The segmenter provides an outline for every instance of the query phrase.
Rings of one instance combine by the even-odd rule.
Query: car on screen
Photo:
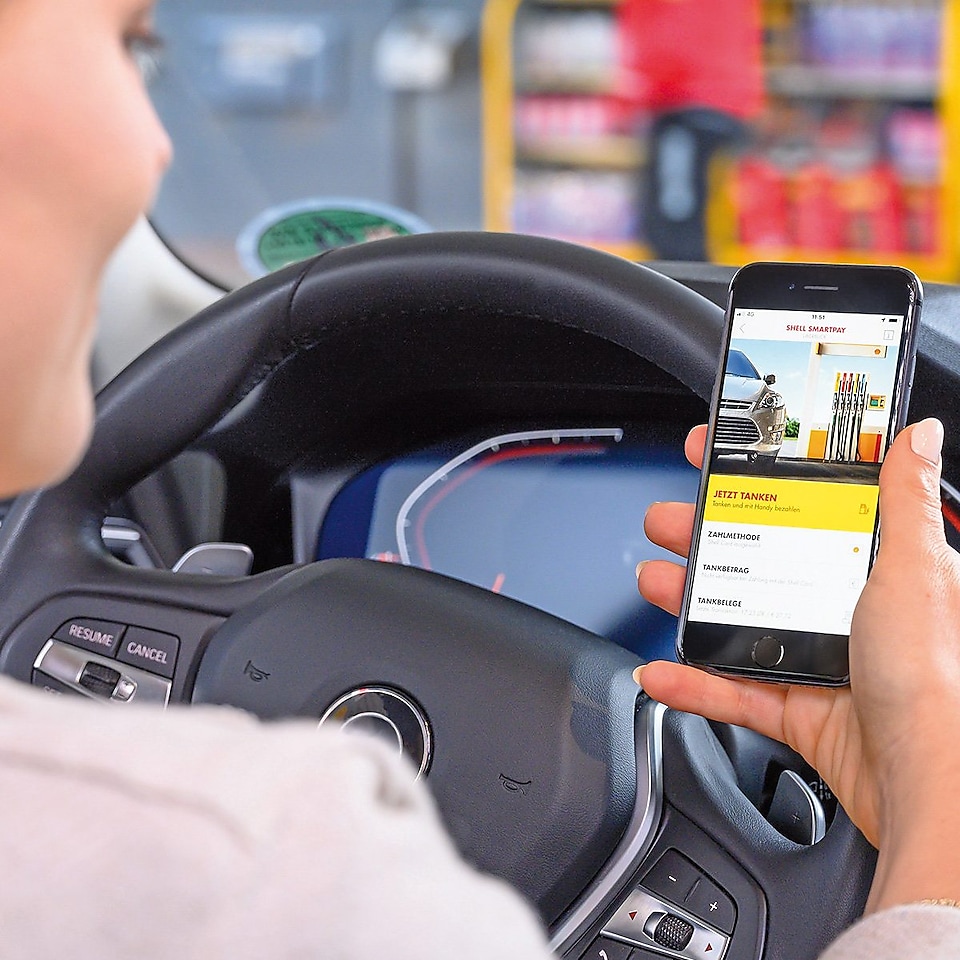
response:
[[[775,374],[762,375],[742,350],[733,348],[729,350],[723,381],[714,449],[720,455],[745,454],[750,461],[775,460],[783,444],[787,415],[784,399],[773,387],[776,382]]]

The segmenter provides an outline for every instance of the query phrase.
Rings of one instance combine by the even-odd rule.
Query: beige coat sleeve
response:
[[[550,955],[533,912],[504,883],[482,876],[462,862],[443,830],[429,796],[403,764],[374,741],[319,731],[310,723],[263,724],[238,712],[220,708],[172,709],[163,714],[144,708],[118,708],[42,694],[4,678],[0,679],[0,927],[4,960],[169,959],[291,960],[298,958],[423,960],[452,956],[469,960],[507,955],[544,960]]]
[[[960,909],[946,906],[916,904],[892,908],[865,918],[849,929],[821,956],[820,960],[919,960],[956,960],[960,955]]]

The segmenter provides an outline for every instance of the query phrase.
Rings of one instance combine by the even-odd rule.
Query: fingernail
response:
[[[641,572],[644,567],[649,561],[642,561],[637,564],[635,573],[638,579]]]
[[[935,418],[928,418],[915,425],[910,436],[910,444],[914,453],[935,465],[939,463],[943,442],[944,434],[942,422]]]
[[[637,685],[642,687],[642,673],[646,665],[641,665],[636,667],[633,673],[633,678]]]

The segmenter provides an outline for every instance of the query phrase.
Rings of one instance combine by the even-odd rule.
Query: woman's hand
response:
[[[729,679],[673,663],[656,662],[639,669],[637,677],[648,694],[669,706],[753,729],[790,745],[818,770],[856,824],[882,853],[870,905],[874,907],[925,897],[960,898],[960,859],[942,839],[956,833],[947,826],[960,797],[960,559],[945,541],[939,487],[942,428],[938,421],[928,420],[904,430],[888,452],[880,478],[881,545],[877,559],[855,612],[850,635],[850,687],[818,688]],[[689,551],[694,509],[690,504],[661,503],[650,507],[644,527],[651,540],[684,557]],[[639,588],[646,598],[675,614],[681,603],[684,569],[667,561],[650,561],[638,571]],[[705,429],[698,426],[687,439],[686,453],[695,466],[702,462]]]

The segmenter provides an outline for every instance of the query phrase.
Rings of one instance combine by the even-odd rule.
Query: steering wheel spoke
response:
[[[117,562],[102,549],[76,542],[72,557],[61,540],[44,564],[34,552],[31,562],[47,572],[42,586],[33,578],[32,608],[10,633],[0,653],[0,671],[53,693],[78,695],[121,704],[146,703],[163,706],[188,700],[197,666],[211,634],[237,609],[248,604],[285,573],[280,569],[253,577],[230,579],[139,569]]]

